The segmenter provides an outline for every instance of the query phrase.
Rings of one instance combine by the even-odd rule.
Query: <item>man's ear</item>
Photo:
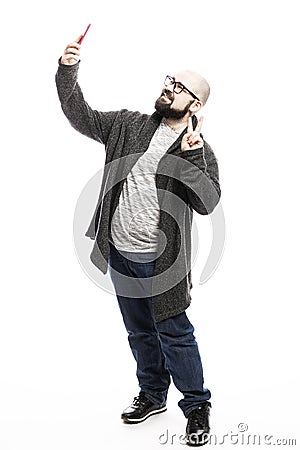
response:
[[[193,114],[197,113],[203,106],[202,102],[197,100],[195,100],[191,105],[189,109],[189,111]]]

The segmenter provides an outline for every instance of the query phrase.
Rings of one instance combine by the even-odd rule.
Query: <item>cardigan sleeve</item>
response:
[[[80,87],[77,81],[78,72],[80,61],[73,65],[67,65],[61,64],[61,58],[60,58],[57,72],[55,78],[58,94],[62,109],[70,124],[78,131],[84,135],[105,145],[107,141],[114,122],[117,116],[123,113],[122,111],[100,112],[91,108],[85,100]]]
[[[219,182],[219,172],[217,160],[210,146],[204,140],[204,145],[202,148],[184,151],[181,152],[180,156],[182,160],[180,166],[180,179],[186,188],[188,200],[192,208],[201,215],[206,215],[212,213],[219,201],[221,196],[221,190]]]

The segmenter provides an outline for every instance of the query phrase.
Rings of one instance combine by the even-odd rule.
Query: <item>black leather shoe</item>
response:
[[[145,420],[149,417],[155,414],[161,413],[167,410],[165,403],[159,404],[154,403],[148,399],[142,390],[136,398],[135,396],[133,403],[127,408],[123,412],[121,416],[124,422],[128,424],[132,424],[139,423]]]
[[[209,435],[210,431],[209,420],[210,409],[211,405],[210,402],[205,402],[198,407],[190,413],[188,417],[188,421],[186,429],[186,444],[190,446],[198,446],[205,445],[209,440]]]

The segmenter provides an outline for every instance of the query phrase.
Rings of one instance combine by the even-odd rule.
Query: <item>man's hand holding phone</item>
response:
[[[68,65],[72,65],[76,64],[79,60],[80,58],[80,54],[81,44],[86,34],[90,27],[90,23],[84,33],[79,36],[75,41],[69,44],[68,45],[65,49],[63,54],[61,58],[61,64]]]

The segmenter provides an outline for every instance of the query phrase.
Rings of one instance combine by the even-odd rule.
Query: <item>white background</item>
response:
[[[92,25],[83,45],[79,80],[87,100],[95,109],[106,110],[125,108],[151,113],[165,74],[188,68],[201,72],[211,83],[211,96],[204,110],[203,133],[218,158],[222,191],[222,204],[226,219],[226,248],[218,269],[205,285],[198,284],[203,256],[209,249],[210,228],[209,219],[194,215],[200,238],[200,264],[193,269],[193,300],[187,314],[194,325],[204,367],[205,382],[212,392],[211,425],[220,442],[223,434],[238,433],[238,423],[247,423],[249,434],[272,435],[276,438],[299,438],[299,348],[298,344],[299,216],[299,40],[298,1],[136,1],[83,1],[37,2],[8,2],[1,13],[1,294],[0,338],[1,348],[0,450],[66,450],[183,448],[178,437],[184,432],[186,421],[177,405],[182,395],[171,386],[167,412],[131,428],[121,423],[120,414],[138,392],[135,376],[135,366],[115,298],[95,285],[82,270],[74,251],[72,229],[75,206],[83,187],[104,164],[104,148],[71,129],[60,108],[54,81],[58,58],[67,44],[78,36],[90,21]],[[163,445],[165,431],[177,436]],[[221,448],[233,448],[228,439]]]

